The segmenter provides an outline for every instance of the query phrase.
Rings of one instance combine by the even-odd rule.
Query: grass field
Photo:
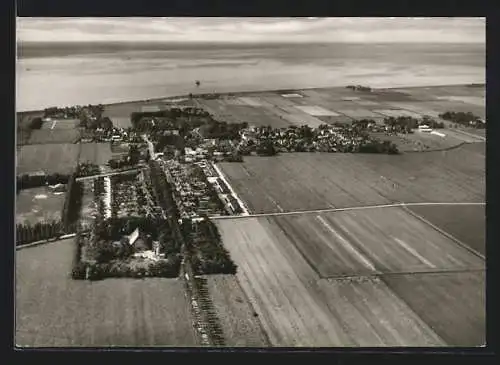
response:
[[[80,163],[89,161],[97,165],[103,165],[107,164],[109,160],[113,157],[110,144],[108,143],[82,143],[79,158]]]
[[[182,281],[175,279],[156,279],[150,278],[146,280],[120,279],[107,279],[99,282],[75,281],[69,278],[75,246],[72,240],[65,240],[60,242],[19,250],[16,254],[16,345],[29,347],[86,346],[100,347],[109,346],[197,346],[198,343],[193,329],[188,300],[185,295]]]
[[[57,130],[64,130],[73,129],[77,128],[80,122],[78,119],[55,119],[57,120],[43,122],[42,129]]]
[[[132,127],[130,116],[132,112],[141,112],[141,107],[145,103],[137,102],[135,103],[128,103],[109,105],[105,106],[103,116],[109,117],[112,121],[115,127],[125,128]]]
[[[80,131],[77,129],[41,129],[37,130],[33,130],[31,133],[30,138],[28,142],[29,145],[38,144],[55,144],[76,143],[80,138]]]
[[[466,145],[449,151],[406,154],[395,156],[386,155],[358,154],[298,153],[282,154],[276,157],[246,157],[244,163],[239,164],[223,163],[219,164],[235,190],[246,203],[252,212],[274,212],[371,205],[393,202],[483,202],[485,198],[485,163],[484,156],[474,150],[481,147]]]
[[[56,221],[60,220],[65,198],[65,194],[56,195],[46,187],[41,187],[37,188],[34,188],[22,190],[16,195],[16,224],[29,224],[33,225],[39,222]]]
[[[80,146],[77,144],[42,144],[38,145],[25,145],[21,147],[17,154],[17,175],[31,172],[44,171],[47,173],[54,173],[67,174],[72,172],[76,168]]]
[[[331,277],[380,273],[422,272],[431,271],[474,269],[483,269],[485,262],[401,208],[380,208],[334,212],[317,214],[303,214],[271,217],[267,218],[284,232],[288,239],[292,243],[323,278]]]
[[[269,346],[267,339],[260,326],[259,319],[254,314],[253,310],[239,284],[235,276],[231,275],[211,275],[206,276],[208,289],[215,309],[223,329],[226,346],[235,347],[265,347]]]
[[[412,206],[407,208],[419,216],[425,219],[483,255],[486,254],[485,249],[486,239],[485,235],[486,229],[486,225],[485,206]]]
[[[243,290],[252,304],[273,346],[438,346],[446,344],[439,335],[378,277],[359,277],[336,279],[321,279],[291,242],[284,231],[269,219],[245,218],[233,220],[218,220],[225,245],[239,268],[237,276]],[[460,317],[454,317],[442,326],[462,325]]]
[[[483,270],[479,272],[464,272],[460,273],[389,276],[384,278],[384,282],[399,296],[442,338],[451,346],[479,346],[485,343],[486,330],[485,291],[485,274]]]

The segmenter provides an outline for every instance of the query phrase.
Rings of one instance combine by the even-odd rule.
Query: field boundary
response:
[[[130,169],[122,170],[99,174],[96,175],[84,176],[76,178],[76,181],[92,180],[95,179],[102,177],[107,177],[121,174],[125,174],[139,171],[145,168],[145,166],[141,165],[140,166]]]
[[[413,216],[431,227],[435,230],[451,240],[460,246],[476,256],[484,260],[485,260],[485,256],[480,253],[467,245],[460,240],[449,233],[438,227],[428,220],[413,211],[407,207],[409,205],[403,205],[403,209]]]
[[[482,272],[486,270],[485,268],[469,268],[465,269],[446,269],[415,271],[405,271],[383,272],[376,272],[368,274],[350,274],[346,275],[324,276],[320,276],[320,279],[329,280],[357,279],[378,277],[406,275],[445,274],[465,273],[472,272]]]
[[[462,206],[487,205],[483,202],[431,202],[409,203],[401,203],[383,204],[352,207],[340,208],[327,208],[310,210],[283,212],[258,213],[246,215],[218,216],[212,216],[209,218],[213,220],[232,219],[255,218],[261,217],[276,216],[288,215],[311,214],[326,213],[330,212],[345,211],[369,209],[398,207],[419,206],[430,206],[453,205]]]
[[[16,250],[38,246],[44,244],[56,243],[61,240],[66,240],[64,239],[72,238],[76,236],[76,233],[70,233],[72,234],[67,234],[60,236],[47,239],[30,243],[29,244],[19,245],[16,246]]]

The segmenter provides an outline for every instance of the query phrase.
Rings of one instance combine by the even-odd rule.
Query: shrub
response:
[[[85,280],[86,278],[86,272],[87,266],[85,263],[79,262],[73,267],[71,274],[72,279],[79,280]]]

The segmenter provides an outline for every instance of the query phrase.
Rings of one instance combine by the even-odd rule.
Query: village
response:
[[[75,227],[78,221],[81,233],[77,241],[83,246],[79,264],[75,265],[74,278],[93,279],[114,276],[177,276],[180,265],[181,249],[188,242],[185,253],[190,252],[198,270],[234,270],[210,219],[225,216],[249,215],[248,209],[232,188],[217,163],[221,162],[242,163],[245,156],[273,156],[280,153],[306,152],[399,154],[398,146],[385,137],[416,133],[431,133],[439,135],[444,124],[426,116],[419,119],[407,116],[387,117],[382,120],[360,119],[345,123],[327,123],[312,127],[305,124],[277,127],[220,121],[202,109],[191,107],[173,107],[166,110],[133,112],[130,116],[132,127],[115,126],[110,118],[104,117],[102,105],[46,109],[42,123],[54,124],[57,119],[78,118],[82,144],[109,144],[111,151],[121,151],[103,165],[98,165],[90,161],[80,163],[72,176],[50,178],[59,183],[55,188],[64,191],[78,203],[81,199],[78,194],[92,197],[83,209],[68,200],[63,213],[64,227]],[[20,181],[19,188],[32,185],[39,186],[44,177],[25,176]],[[55,223],[46,227],[36,228],[47,235],[61,226]],[[472,118],[468,115],[449,114],[443,119]],[[26,229],[20,229],[21,237],[37,236]],[[88,213],[79,217],[78,209]]]

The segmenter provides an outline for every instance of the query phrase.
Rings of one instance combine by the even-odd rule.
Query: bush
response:
[[[83,193],[83,186],[81,182],[76,181],[76,174],[73,174],[70,178],[68,184],[66,197],[62,213],[62,220],[65,230],[69,230],[69,228],[76,223],[79,217],[82,203]]]
[[[85,280],[86,278],[86,273],[87,265],[81,262],[77,262],[79,263],[75,264],[72,270],[71,275],[72,279],[77,280]]]
[[[32,130],[41,129],[41,128],[43,124],[42,118],[38,117],[31,119],[31,121],[29,127]]]

